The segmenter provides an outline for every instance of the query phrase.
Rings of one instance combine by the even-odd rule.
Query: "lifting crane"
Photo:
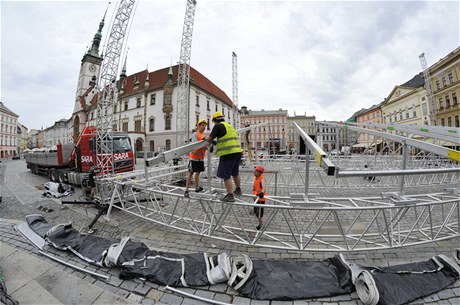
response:
[[[188,142],[190,125],[189,121],[190,95],[189,97],[190,77],[190,68],[191,48],[193,29],[195,10],[197,2],[194,0],[187,0],[186,11],[183,28],[179,65],[178,68],[178,78],[177,87],[178,91],[177,96],[176,136],[176,147],[182,146]]]
[[[237,61],[237,56],[235,52],[232,52],[232,97],[234,105],[233,126],[238,126],[239,128],[239,122],[237,121],[237,117],[239,117],[235,114],[238,112],[238,82]]]
[[[423,71],[424,78],[425,82],[425,89],[427,90],[428,100],[430,108],[430,122],[433,126],[437,125],[436,116],[436,105],[432,88],[431,81],[431,77],[429,73],[429,68],[428,68],[424,53],[423,53],[419,55],[419,57]]]
[[[105,51],[105,56],[102,65],[98,88],[99,92],[97,105],[96,134],[96,164],[103,178],[114,173],[113,139],[111,135],[113,118],[113,110],[115,102],[117,98],[116,79],[118,71],[119,61],[127,31],[129,20],[134,6],[135,0],[121,0],[118,7],[112,26]],[[104,204],[108,198],[105,198],[105,187],[101,184],[100,189],[101,203]]]

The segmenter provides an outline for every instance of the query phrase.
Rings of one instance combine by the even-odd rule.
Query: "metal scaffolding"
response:
[[[144,170],[123,174],[110,179],[113,189],[108,219],[113,208],[174,229],[233,243],[295,251],[319,251],[340,252],[384,249],[417,245],[460,236],[460,193],[455,187],[460,183],[460,169],[457,162],[446,157],[443,150],[433,144],[426,147],[430,156],[427,160],[420,159],[415,155],[403,154],[401,149],[392,151],[390,155],[374,156],[362,155],[340,156],[339,167],[296,125],[298,133],[306,138],[307,154],[302,156],[295,155],[277,156],[256,161],[255,165],[263,164],[266,169],[265,175],[268,184],[267,201],[265,205],[264,225],[260,231],[256,230],[257,219],[253,213],[255,205],[252,193],[253,165],[242,165],[240,171],[243,195],[237,197],[234,203],[221,202],[219,199],[225,192],[222,180],[216,178],[217,159],[208,156],[208,171],[202,174],[202,181],[207,181],[204,193],[190,193],[190,197],[183,197],[184,189],[178,181],[187,170],[185,166],[172,166],[162,163],[206,143],[195,143],[180,147],[150,160],[151,164],[147,176]],[[419,145],[402,136],[386,135],[385,139],[390,144],[404,142]],[[238,130],[240,133],[260,126],[252,126]],[[368,129],[354,127],[366,132],[376,132]]]

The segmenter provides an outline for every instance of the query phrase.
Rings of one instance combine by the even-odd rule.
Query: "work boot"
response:
[[[236,187],[234,193],[233,194],[238,196],[242,195],[242,192],[240,187]]]
[[[197,193],[203,191],[203,189],[200,185],[200,187],[197,187],[199,188],[194,191],[197,192]]]
[[[189,191],[185,191],[184,196],[184,197],[189,198],[190,196],[189,195]]]
[[[259,231],[260,230],[262,226],[260,224],[255,228]]]
[[[233,194],[227,193],[229,194],[226,194],[223,198],[219,199],[223,202],[235,202],[235,199]]]

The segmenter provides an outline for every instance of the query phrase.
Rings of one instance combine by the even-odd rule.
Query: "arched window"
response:
[[[149,121],[149,131],[153,131],[155,130],[154,125],[155,127],[155,120],[154,118],[150,118]]]
[[[155,151],[154,142],[152,139],[149,144],[150,144],[150,151]]]

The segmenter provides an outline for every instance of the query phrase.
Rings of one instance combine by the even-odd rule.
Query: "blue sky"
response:
[[[318,120],[345,120],[359,109],[369,107],[380,102],[390,93],[394,86],[405,82],[422,70],[418,56],[424,51],[429,66],[459,46],[459,1],[215,1],[197,0],[192,45],[191,65],[232,97],[232,51],[238,55],[238,104],[252,110],[281,108],[297,114],[315,115]],[[73,110],[77,80],[81,60],[95,33],[109,1],[1,1],[1,102],[20,116],[19,121],[30,129],[52,126],[56,120],[70,117]],[[147,68],[150,72],[179,62],[182,29],[186,4],[186,0],[141,0],[137,4],[126,44],[128,48],[127,73],[132,74]],[[116,6],[113,0],[109,7],[103,34],[103,44],[107,36],[111,17]]]

